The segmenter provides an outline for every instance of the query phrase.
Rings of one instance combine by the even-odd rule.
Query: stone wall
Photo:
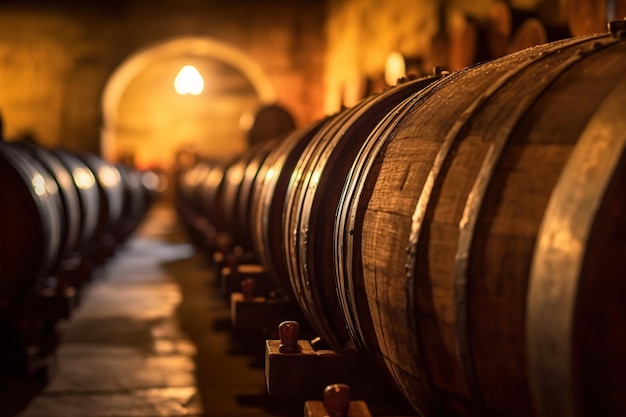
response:
[[[101,101],[104,88],[113,71],[135,52],[155,43],[182,36],[206,37],[230,45],[256,61],[275,85],[279,102],[292,112],[298,124],[305,124],[323,115],[322,65],[324,46],[324,6],[322,2],[272,0],[268,1],[239,0],[227,2],[210,2],[195,0],[112,1],[90,2],[67,0],[51,2],[39,0],[14,0],[0,4],[0,110],[5,120],[5,136],[10,138],[30,132],[45,146],[65,146],[76,150],[98,151],[100,130],[102,122]]]

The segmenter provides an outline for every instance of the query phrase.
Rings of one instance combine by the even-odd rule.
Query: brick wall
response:
[[[64,146],[79,150],[98,151],[101,123],[101,97],[107,81],[114,70],[137,51],[149,45],[179,36],[193,36],[206,37],[229,45],[256,60],[275,86],[279,102],[291,111],[299,124],[304,124],[322,116],[322,71],[324,43],[324,6],[322,2],[274,0],[270,1],[234,0],[227,2],[209,2],[196,0],[112,1],[90,2],[71,0],[49,2],[38,0],[14,0],[0,4],[0,109],[5,121],[5,135],[10,138],[29,131],[45,146]]]

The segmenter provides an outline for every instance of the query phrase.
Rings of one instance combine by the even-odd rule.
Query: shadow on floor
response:
[[[208,264],[208,257],[204,254],[196,253],[191,258],[173,261],[161,265],[180,287],[182,298],[176,312],[180,327],[197,347],[196,364],[196,377],[205,415],[209,417],[224,416],[238,416],[243,417],[264,416],[301,417],[303,412],[303,402],[299,400],[288,400],[272,398],[267,395],[265,386],[264,363],[264,336],[236,335],[232,332],[228,300],[219,292],[216,267]],[[187,238],[177,226],[165,238],[171,242],[187,242]]]

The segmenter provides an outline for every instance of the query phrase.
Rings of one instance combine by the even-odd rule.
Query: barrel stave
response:
[[[328,290],[329,286],[317,288],[311,284],[309,277],[315,275],[316,263],[310,263],[302,253],[312,241],[313,235],[317,231],[301,220],[302,212],[310,209],[304,202],[307,187],[311,180],[313,173],[313,168],[317,158],[316,154],[343,122],[347,119],[349,112],[345,111],[339,114],[322,127],[307,144],[291,174],[283,210],[283,217],[285,224],[283,230],[284,248],[284,257],[289,278],[289,282],[296,301],[305,316],[322,338],[334,348],[341,349],[348,338],[339,310],[334,302],[332,294],[326,301],[334,307],[329,311],[326,303],[322,303],[320,293]],[[321,273],[317,271],[320,280],[323,279]],[[328,275],[323,276],[328,280]]]
[[[291,252],[289,259],[295,261],[290,271],[290,277],[301,290],[302,296],[299,301],[303,309],[309,309],[308,316],[325,340],[336,349],[342,349],[348,338],[349,331],[343,319],[342,308],[338,299],[334,275],[334,241],[335,209],[339,206],[344,183],[349,174],[353,161],[367,137],[388,112],[405,99],[434,81],[438,77],[430,77],[424,79],[411,81],[371,97],[343,112],[321,129],[305,150],[301,162],[294,172],[301,175],[292,199],[287,202],[287,216],[290,234],[287,247]]]
[[[78,195],[80,210],[80,228],[79,245],[81,245],[81,251],[91,252],[94,241],[97,231],[99,212],[98,208],[100,199],[95,177],[91,171],[79,158],[69,151],[57,149],[53,151],[54,154],[68,170],[72,176],[73,183]]]
[[[250,218],[252,211],[255,184],[262,179],[259,176],[264,163],[273,147],[274,149],[285,137],[279,137],[261,142],[255,149],[253,156],[247,163],[237,195],[235,208],[237,216],[237,221],[235,225],[235,234],[238,243],[248,250],[253,248]]]
[[[409,107],[403,119],[390,127],[391,132],[384,132],[379,140],[388,142],[377,156],[382,161],[380,171],[365,180],[364,189],[371,189],[371,196],[363,195],[364,200],[352,204],[365,206],[362,223],[355,222],[360,238],[353,241],[358,247],[353,250],[360,253],[360,263],[353,270],[353,280],[362,281],[366,290],[372,323],[377,333],[372,340],[366,340],[367,345],[376,346],[391,373],[414,405],[424,403],[415,387],[423,378],[424,371],[420,370],[419,361],[409,359],[421,356],[416,350],[415,329],[408,321],[411,314],[406,294],[406,283],[398,279],[406,276],[405,266],[406,250],[411,230],[413,210],[441,147],[441,142],[452,121],[458,120],[462,116],[464,95],[451,93],[441,85],[455,85],[457,75],[453,74],[451,79],[443,81],[431,87],[427,100],[417,96],[405,105]],[[454,337],[453,282],[449,276],[446,280],[436,281],[429,279],[431,263],[437,263],[444,269],[449,260],[435,253],[433,260],[428,257],[428,247],[421,247],[417,257],[429,261],[418,263],[416,274],[427,278],[416,280],[416,303],[419,307],[421,337],[428,346],[423,347],[424,359],[429,365],[428,372],[435,386],[448,387],[449,392],[464,392],[462,370],[456,359],[456,349]],[[490,84],[487,75],[496,69],[489,68],[467,74],[469,78],[464,85],[471,86],[473,97],[479,95]],[[453,202],[462,203],[464,199],[452,198],[448,205],[441,205],[444,215]],[[446,232],[445,224],[432,232]],[[442,246],[446,243],[444,234],[438,241]],[[455,246],[448,246],[448,253],[454,253]],[[401,328],[414,329],[407,332]]]
[[[255,185],[251,213],[252,232],[255,251],[263,264],[275,281],[278,287],[290,300],[295,301],[296,297],[292,289],[284,256],[284,245],[283,240],[284,232],[283,212],[291,175],[303,150],[318,131],[328,119],[324,119],[304,128],[299,129],[288,135],[267,157],[259,173],[260,179]]]
[[[222,160],[217,160],[212,163],[211,168],[203,182],[201,183],[199,192],[200,202],[203,211],[207,217],[208,221],[214,226],[218,223],[217,216],[217,195],[224,176],[224,172],[226,163]]]
[[[623,394],[623,388],[626,384],[626,338],[623,331],[626,326],[626,318],[623,295],[626,294],[626,262],[626,201],[623,196],[626,185],[626,153],[620,156],[620,163],[615,167],[609,184],[595,218],[592,230],[587,241],[587,249],[581,271],[576,313],[576,329],[574,335],[575,358],[577,365],[575,379],[577,385],[574,394],[579,401],[583,415],[621,416],[626,414],[626,399]]]

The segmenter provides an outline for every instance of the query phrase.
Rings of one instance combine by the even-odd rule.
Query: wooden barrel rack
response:
[[[265,148],[258,146],[231,164],[215,164],[205,178],[202,194],[225,213],[248,213],[245,221],[237,220],[239,231],[202,207],[195,213],[254,252],[279,293],[297,305],[307,322],[335,353],[352,352],[379,376],[379,384],[394,388],[419,416],[626,416],[626,335],[626,280],[626,41],[626,24],[622,21],[609,24],[610,33],[561,40],[527,49],[445,75],[408,81],[368,98],[357,105],[293,132]],[[251,166],[244,199],[225,198],[218,188],[243,188],[227,173],[235,168],[244,173]],[[273,355],[284,355],[274,342]]]

